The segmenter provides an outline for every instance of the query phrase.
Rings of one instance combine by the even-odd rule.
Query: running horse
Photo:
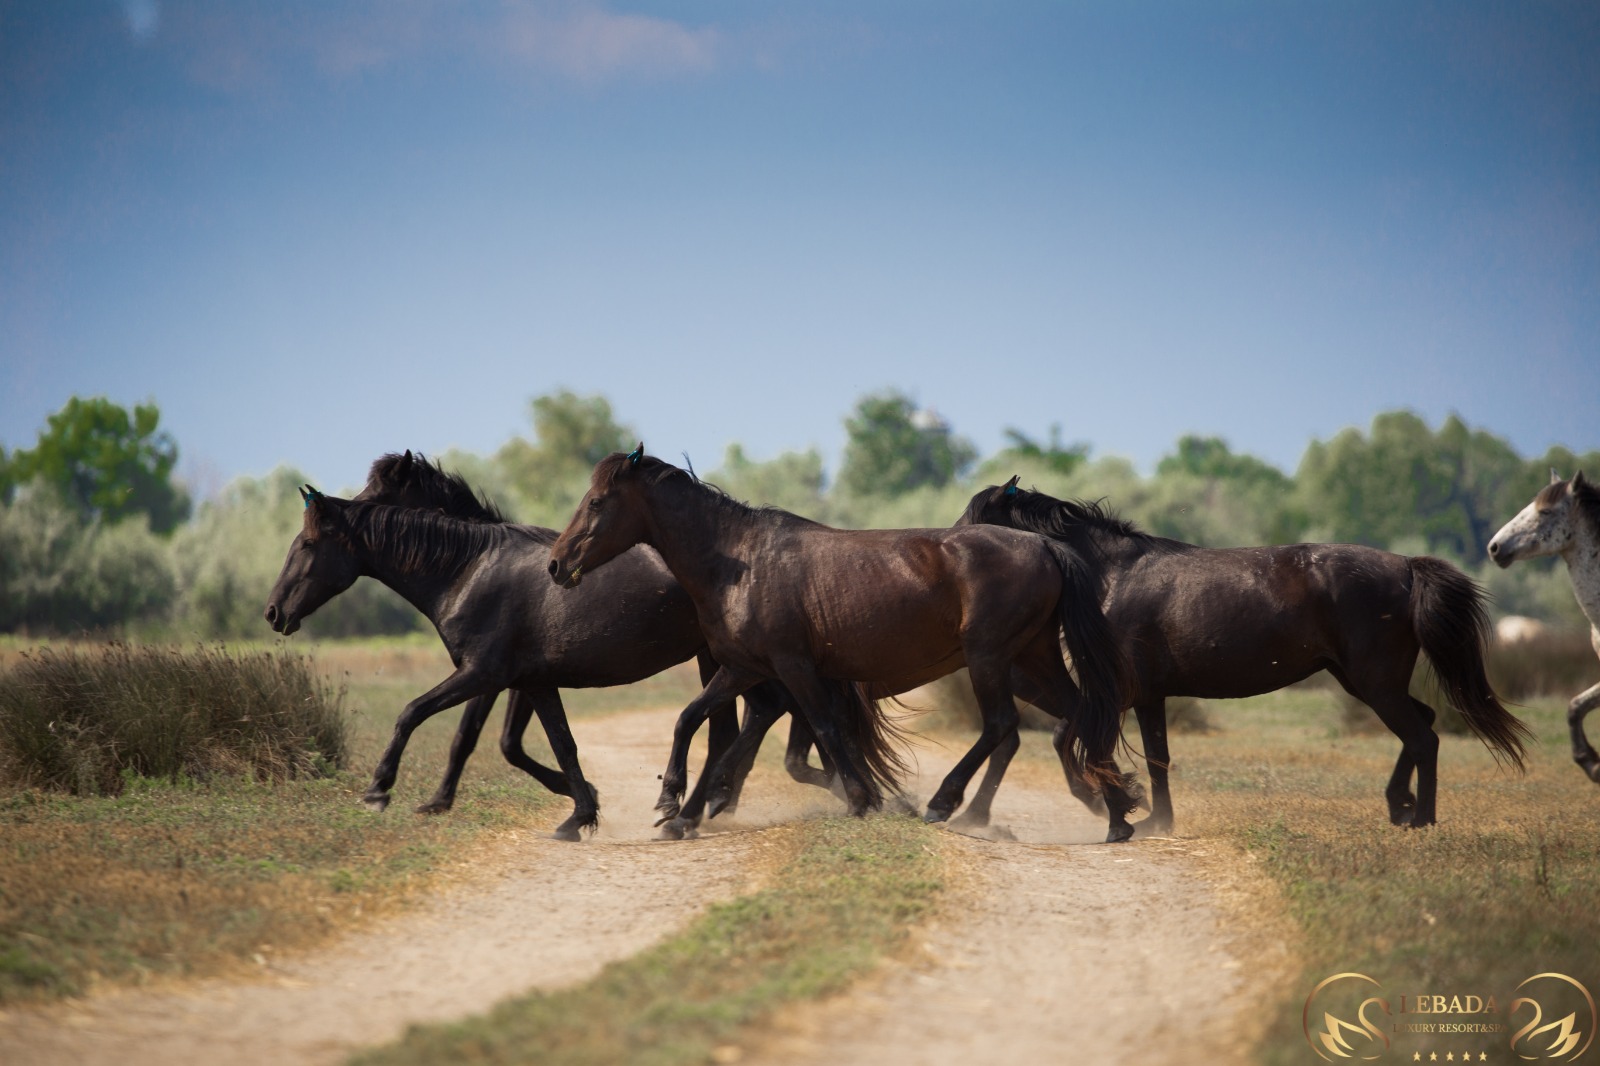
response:
[[[558,839],[575,840],[598,823],[598,796],[584,778],[557,688],[610,686],[635,682],[704,652],[706,644],[690,602],[657,558],[646,552],[631,552],[605,580],[610,595],[585,602],[554,594],[545,576],[552,530],[509,523],[489,517],[459,518],[440,511],[337,498],[303,487],[304,524],[290,548],[264,614],[275,631],[290,636],[312,612],[365,575],[381,581],[419,609],[434,625],[457,667],[449,677],[405,706],[362,801],[378,811],[386,808],[409,735],[427,718],[459,703],[474,701],[462,719],[444,783],[425,809],[448,809],[462,768],[497,692],[513,690],[501,746],[508,760],[574,801],[573,814],[553,833]],[[539,717],[561,769],[558,776],[525,756],[521,736],[533,713]],[[787,694],[773,687],[749,693],[747,702],[761,734],[791,706]],[[730,701],[713,707],[713,759],[730,745],[739,728]],[[711,677],[717,665],[703,659],[702,674]]]
[[[1487,547],[1490,556],[1502,569],[1521,559],[1558,555],[1566,564],[1576,599],[1590,624],[1591,644],[1600,657],[1600,489],[1579,470],[1570,481],[1563,480],[1552,468],[1550,481],[1532,501],[1493,536]],[[1600,683],[1576,695],[1569,703],[1567,715],[1574,760],[1592,781],[1600,783],[1600,757],[1585,735],[1582,721],[1600,702]]]
[[[1349,694],[1367,704],[1401,741],[1402,749],[1385,792],[1392,824],[1419,828],[1436,822],[1437,748],[1433,709],[1408,693],[1418,652],[1426,652],[1450,701],[1495,756],[1522,768],[1527,729],[1500,704],[1483,671],[1489,625],[1482,594],[1460,570],[1431,556],[1406,557],[1359,545],[1322,544],[1210,549],[1145,533],[1094,503],[1062,500],[1018,488],[1015,478],[975,494],[958,524],[991,524],[1043,534],[1101,562],[1107,579],[1103,610],[1132,668],[1130,701],[1140,726],[1153,795],[1149,829],[1166,833],[1172,825],[1165,701],[1167,697],[1239,698],[1277,690],[1325,668]]]
[[[672,464],[645,455],[642,444],[630,454],[616,453],[600,461],[574,517],[550,550],[549,576],[558,584],[572,588],[639,543],[654,548],[692,599],[720,671],[681,715],[663,790],[664,804],[682,787],[684,751],[706,708],[767,679],[780,680],[794,696],[821,750],[834,763],[853,814],[878,806],[900,766],[876,722],[875,698],[893,695],[967,666],[983,717],[981,735],[928,802],[928,820],[943,820],[956,809],[976,768],[1016,735],[1018,719],[1010,673],[1017,666],[1061,716],[1074,686],[1060,647],[1065,634],[1082,687],[1077,711],[1055,735],[1060,758],[1080,766],[1105,798],[1110,821],[1107,841],[1126,840],[1133,832],[1125,817],[1135,802],[1112,760],[1122,702],[1121,658],[1098,606],[1098,577],[1072,550],[1033,534],[987,526],[907,530],[839,530],[772,508],[750,508]],[[743,735],[712,775],[725,775],[748,741]],[[842,691],[865,698],[841,700],[838,680],[855,683]]]

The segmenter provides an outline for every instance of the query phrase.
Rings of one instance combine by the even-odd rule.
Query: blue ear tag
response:
[[[323,494],[314,488],[308,485],[304,500],[304,508],[308,509],[311,502],[321,499]]]
[[[1007,496],[1014,496],[1017,492],[1017,486],[1013,484],[1014,485],[1009,485],[1005,488],[1004,493]]]
[[[641,452],[639,449],[635,449],[628,454],[627,459],[629,462],[636,465],[641,457]]]

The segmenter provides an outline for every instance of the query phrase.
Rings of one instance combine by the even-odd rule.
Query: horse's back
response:
[[[1176,694],[1221,698],[1237,697],[1275,690],[1324,668],[1367,653],[1379,645],[1414,645],[1409,610],[1411,575],[1406,557],[1359,545],[1299,544],[1256,548],[1210,549],[1145,557],[1118,578],[1107,602],[1107,613],[1150,686]]]

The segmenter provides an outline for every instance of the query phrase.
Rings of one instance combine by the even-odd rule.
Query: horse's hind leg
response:
[[[1151,789],[1151,815],[1138,826],[1153,835],[1168,835],[1173,828],[1174,818],[1168,779],[1170,766],[1164,697],[1140,701],[1135,706],[1135,713],[1139,724]]]
[[[847,682],[827,682],[821,678],[812,662],[797,657],[773,664],[779,670],[779,678],[793,696],[816,740],[820,751],[835,764],[851,815],[862,816],[869,809],[881,806],[882,798],[877,787],[869,782],[850,757],[850,744],[846,741],[840,724],[842,715],[854,712],[838,687]]]
[[[498,692],[474,697],[466,703],[449,754],[446,771],[431,799],[416,808],[416,813],[441,814],[451,810],[465,764],[475,748],[483,727],[498,696]]]
[[[572,785],[566,774],[537,762],[526,753],[523,742],[525,732],[534,712],[533,704],[521,690],[511,690],[508,697],[507,715],[500,742],[501,753],[509,764],[533,777],[552,793],[564,796],[573,796]]]
[[[989,659],[969,660],[968,670],[982,715],[982,727],[978,740],[950,771],[928,804],[925,820],[929,822],[945,821],[961,805],[965,788],[983,761],[995,754],[1002,744],[1009,742],[1009,749],[998,769],[1001,776],[1015,749],[1019,720],[1009,679],[1009,665]],[[997,779],[991,783],[996,790],[999,784]]]
[[[541,722],[552,751],[569,783],[574,801],[574,812],[551,834],[556,840],[580,841],[582,831],[596,829],[599,813],[597,792],[583,777],[576,744],[572,736],[558,691],[551,687],[523,690]],[[508,715],[502,745],[508,745],[512,739],[514,726],[513,718]],[[514,734],[521,737],[519,727]]]
[[[475,696],[482,695],[487,687],[477,672],[469,667],[461,667],[432,689],[408,703],[397,719],[391,739],[380,758],[368,789],[361,801],[371,809],[383,811],[390,802],[390,792],[397,776],[399,763],[411,735],[419,725],[433,715]]]
[[[1600,756],[1589,742],[1584,732],[1583,723],[1585,717],[1600,704],[1600,683],[1576,696],[1569,704],[1567,717],[1572,744],[1573,758],[1591,780],[1600,783]]]
[[[785,768],[791,778],[799,783],[828,788],[835,774],[835,769],[827,754],[817,747],[821,768],[814,768],[809,762],[809,752],[815,744],[815,737],[802,715],[792,714],[785,756]]]

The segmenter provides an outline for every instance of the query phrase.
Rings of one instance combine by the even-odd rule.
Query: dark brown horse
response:
[[[1068,638],[1084,691],[1056,742],[1064,760],[1081,764],[1102,788],[1110,815],[1109,840],[1127,839],[1132,801],[1110,761],[1122,705],[1120,658],[1095,599],[1096,582],[1074,552],[1036,535],[982,526],[937,530],[836,530],[779,510],[749,508],[670,464],[644,455],[642,447],[601,460],[570,524],[550,550],[550,575],[559,585],[573,585],[639,543],[654,547],[693,601],[720,671],[684,712],[662,799],[681,786],[684,744],[711,701],[723,700],[765,679],[780,679],[795,697],[820,747],[836,766],[853,813],[879,805],[882,786],[894,786],[895,761],[872,699],[844,701],[829,680],[863,684],[874,697],[901,692],[967,666],[983,716],[982,734],[928,803],[930,820],[946,818],[960,805],[966,781],[1017,729],[1010,673],[1015,664],[1052,700],[1064,706],[1075,689],[1062,657],[1062,633]]]
[[[366,485],[353,499],[437,512],[468,521],[504,525],[509,521],[496,505],[475,493],[463,478],[410,451],[383,455],[371,465]],[[451,747],[446,772],[433,797],[417,808],[419,813],[443,813],[451,808],[466,761],[471,756],[498,694],[493,692],[467,700]],[[572,795],[566,776],[533,760],[523,749],[522,737],[533,713],[533,700],[520,689],[510,690],[500,749],[507,760],[559,795]],[[758,740],[793,704],[780,686],[760,686],[748,697],[745,727]],[[791,735],[785,765],[793,779],[826,788],[832,776],[829,764],[817,770],[807,763],[811,735],[803,727]],[[681,811],[664,820],[663,836],[679,837],[697,828],[705,803],[708,778],[703,776]],[[578,677],[562,665],[558,642],[549,633],[541,654],[549,669],[549,688],[586,686],[575,682],[605,681],[608,675]],[[728,748],[737,729],[731,703],[711,712],[710,752],[713,759]],[[748,760],[719,792],[716,812],[733,810],[749,766]],[[645,568],[646,577],[662,579],[666,584],[642,590],[649,596],[669,597],[680,603],[687,600],[663,568]],[[704,649],[702,636],[697,656],[703,684],[711,678],[717,666]],[[670,637],[662,633],[646,633],[653,642],[680,649],[694,642],[695,637]],[[541,577],[525,594],[539,600],[554,593]],[[654,616],[668,625],[685,622],[687,612],[677,609]],[[614,650],[617,663],[626,663],[635,650],[618,646]],[[551,540],[556,531],[529,526]],[[631,676],[632,668],[624,666],[616,676]]]
[[[503,745],[518,751],[529,711],[539,714],[575,809],[554,835],[570,841],[598,822],[598,798],[583,776],[557,688],[623,685],[650,676],[705,650],[692,604],[650,552],[631,552],[605,581],[612,595],[585,603],[553,593],[545,576],[552,531],[507,523],[457,519],[441,513],[335,498],[304,489],[305,519],[269,599],[265,617],[277,632],[293,634],[303,619],[365,574],[383,582],[420,610],[435,625],[457,667],[450,677],[405,707],[363,801],[380,811],[386,806],[409,735],[435,712],[507,689],[519,693],[509,712]],[[723,703],[721,749],[728,747],[737,731],[730,703]],[[785,711],[778,692],[769,689],[768,725]],[[464,761],[472,746],[459,736],[451,758]],[[487,703],[461,730],[481,729]],[[452,791],[461,769],[455,764],[445,778]],[[763,694],[750,693],[752,710]]]
[[[1152,784],[1151,828],[1165,833],[1172,825],[1164,699],[1172,695],[1231,699],[1273,691],[1325,669],[1353,696],[1370,706],[1403,745],[1386,793],[1392,823],[1418,827],[1435,823],[1437,737],[1433,730],[1434,710],[1407,691],[1419,652],[1426,652],[1450,701],[1494,755],[1521,767],[1526,728],[1498,702],[1482,666],[1488,623],[1480,590],[1455,567],[1432,557],[1407,557],[1357,545],[1309,544],[1275,547],[1209,549],[1144,533],[1092,503],[1064,501],[1019,488],[1015,479],[975,494],[959,523],[990,524],[1040,533],[1103,561],[1107,580],[1103,607],[1133,670],[1131,702],[1139,722]]]

